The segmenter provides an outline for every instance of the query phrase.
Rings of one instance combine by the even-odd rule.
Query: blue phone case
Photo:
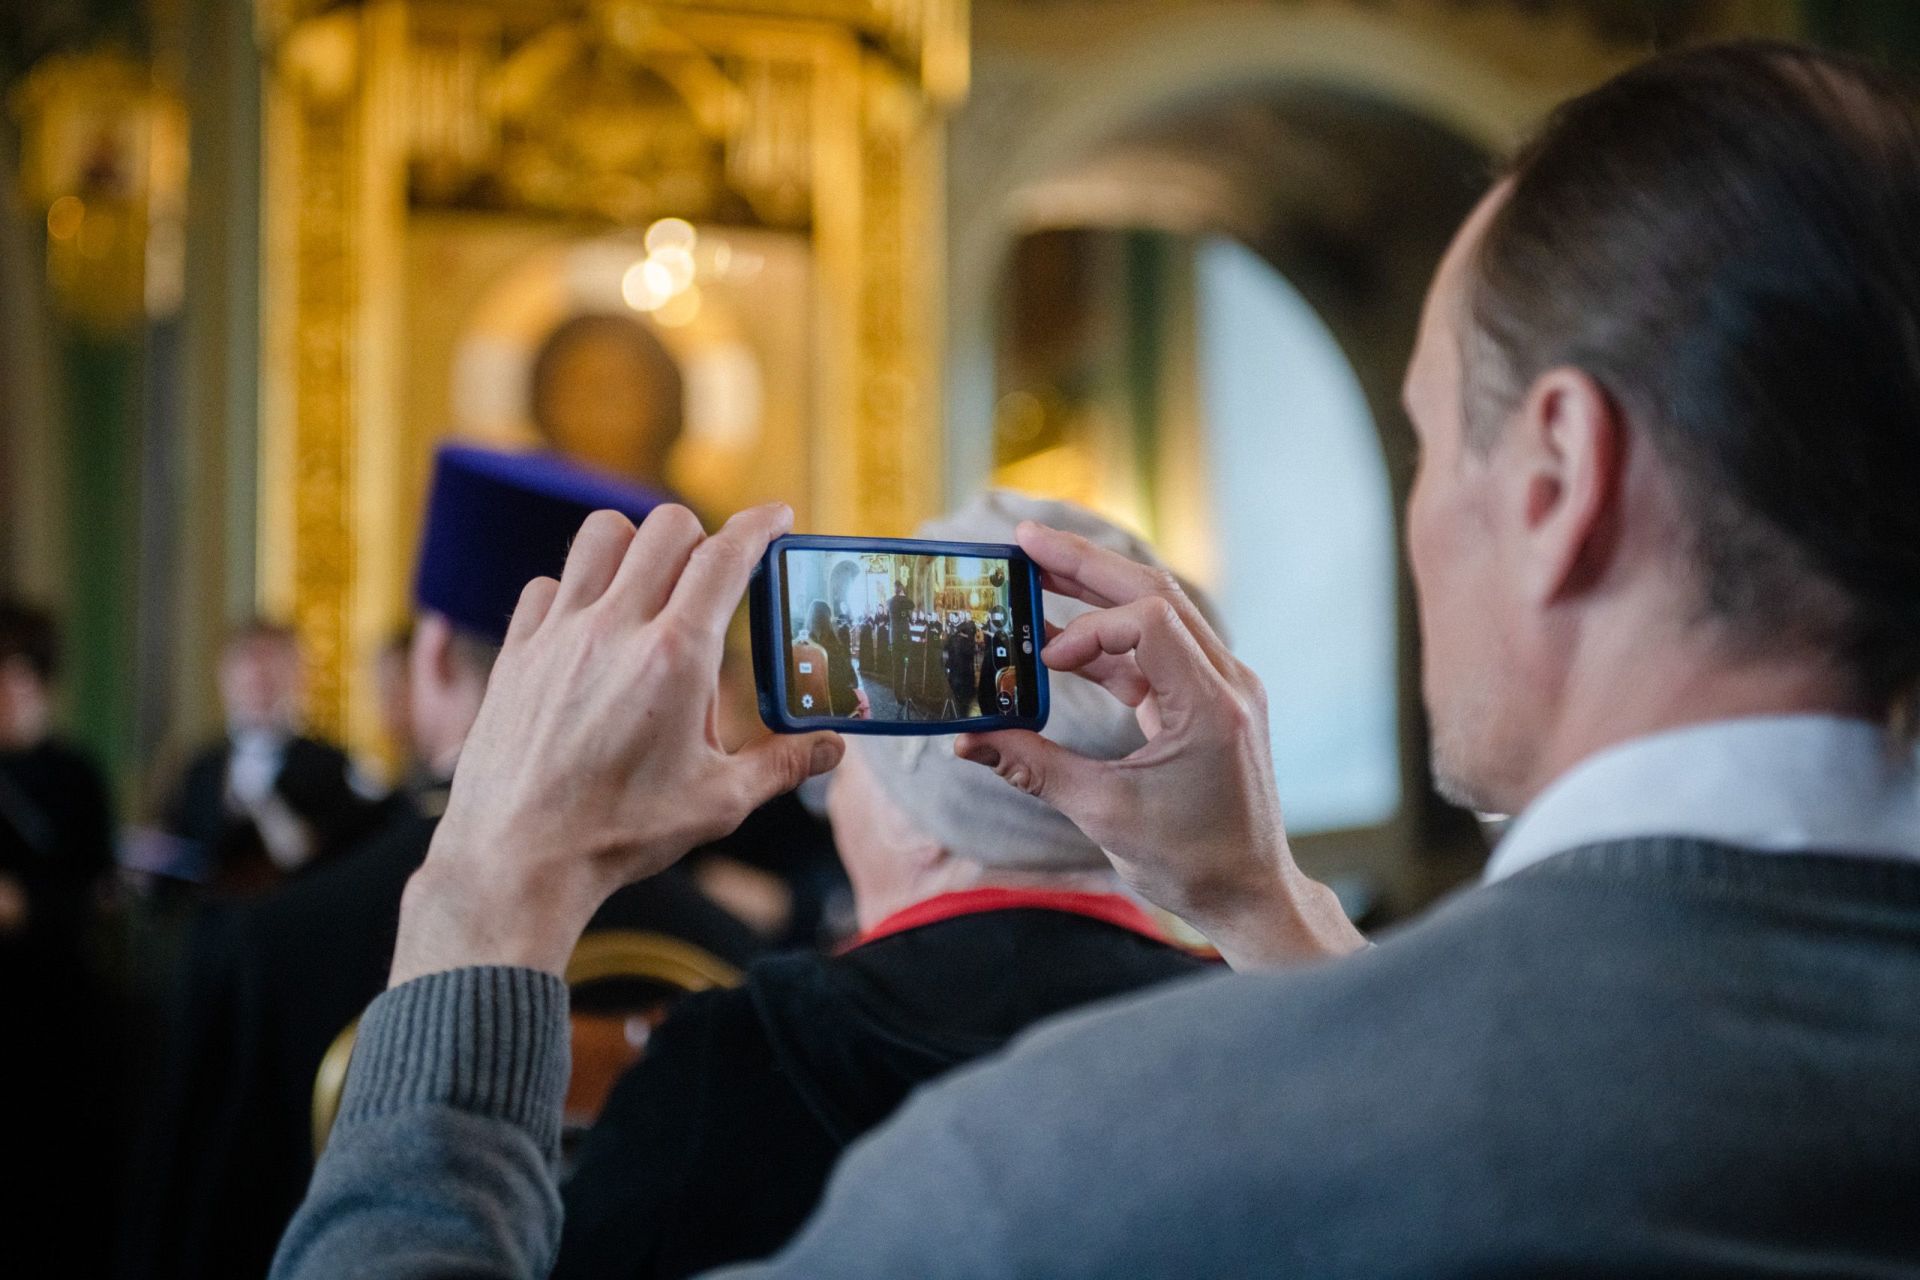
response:
[[[787,535],[774,541],[753,574],[749,591],[750,628],[758,705],[762,721],[775,732],[800,733],[830,729],[844,733],[892,735],[946,735],[1011,728],[1039,730],[1046,724],[1049,707],[1048,674],[1037,653],[1045,635],[1040,571],[1019,547],[1013,545],[894,539],[875,539],[809,535]],[[976,716],[961,720],[885,721],[826,716],[795,717],[787,710],[785,610],[779,596],[781,555],[788,550],[832,550],[1002,559],[1026,565],[1027,615],[1033,629],[1033,654],[1019,657],[1023,667],[1029,657],[1035,674],[1036,705],[1035,714]]]

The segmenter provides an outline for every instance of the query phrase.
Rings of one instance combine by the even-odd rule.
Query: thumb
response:
[[[844,754],[844,740],[835,732],[817,732],[803,735],[766,734],[742,747],[732,756],[750,811],[777,796],[793,789],[808,778],[828,771],[837,766]]]
[[[1101,802],[1103,765],[1028,730],[1007,730],[991,733],[962,735],[955,743],[955,753],[962,758],[992,769],[1011,785],[1046,802],[1079,824]]]

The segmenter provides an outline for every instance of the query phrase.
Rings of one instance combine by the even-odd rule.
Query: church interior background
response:
[[[1554,103],[1660,45],[1734,35],[1805,36],[1910,60],[1920,45],[1914,6],[1747,0],[147,0],[11,0],[0,20],[0,582],[57,608],[67,623],[66,723],[110,764],[133,813],[160,760],[216,723],[212,660],[225,627],[255,613],[290,619],[307,646],[311,722],[377,756],[373,660],[404,614],[413,542],[431,448],[447,437],[557,450],[673,489],[711,520],[757,500],[791,501],[803,530],[894,535],[990,483],[1082,501],[1142,531],[1218,603],[1232,638],[1270,685],[1281,790],[1308,866],[1410,907],[1471,870],[1482,849],[1474,823],[1431,796],[1423,751],[1411,596],[1397,525],[1412,458],[1397,391],[1427,275],[1500,156]]]

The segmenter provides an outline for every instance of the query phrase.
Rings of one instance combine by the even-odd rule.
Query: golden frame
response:
[[[368,673],[373,653],[406,606],[405,505],[416,500],[406,459],[414,430],[398,413],[403,243],[413,202],[408,185],[412,119],[440,66],[421,38],[434,22],[473,16],[526,29],[593,19],[604,31],[639,22],[737,67],[777,66],[789,84],[805,80],[794,116],[807,122],[806,226],[813,256],[815,371],[809,474],[801,478],[821,530],[897,534],[940,507],[944,477],[940,351],[944,293],[942,112],[966,89],[966,0],[364,0],[256,0],[256,22],[263,59],[263,235],[258,597],[263,610],[292,619],[308,649],[310,723],[363,749],[378,742]],[[748,127],[766,100],[747,94],[719,117],[730,130]]]

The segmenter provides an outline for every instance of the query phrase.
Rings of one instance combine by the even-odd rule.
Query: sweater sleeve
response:
[[[566,987],[554,976],[527,969],[481,966],[434,974],[403,984],[376,998],[362,1018],[337,1122],[302,1205],[281,1241],[271,1280],[343,1280],[361,1276],[393,1280],[537,1280],[548,1275],[558,1247],[562,1209],[555,1182],[563,1102],[570,1069]]]

